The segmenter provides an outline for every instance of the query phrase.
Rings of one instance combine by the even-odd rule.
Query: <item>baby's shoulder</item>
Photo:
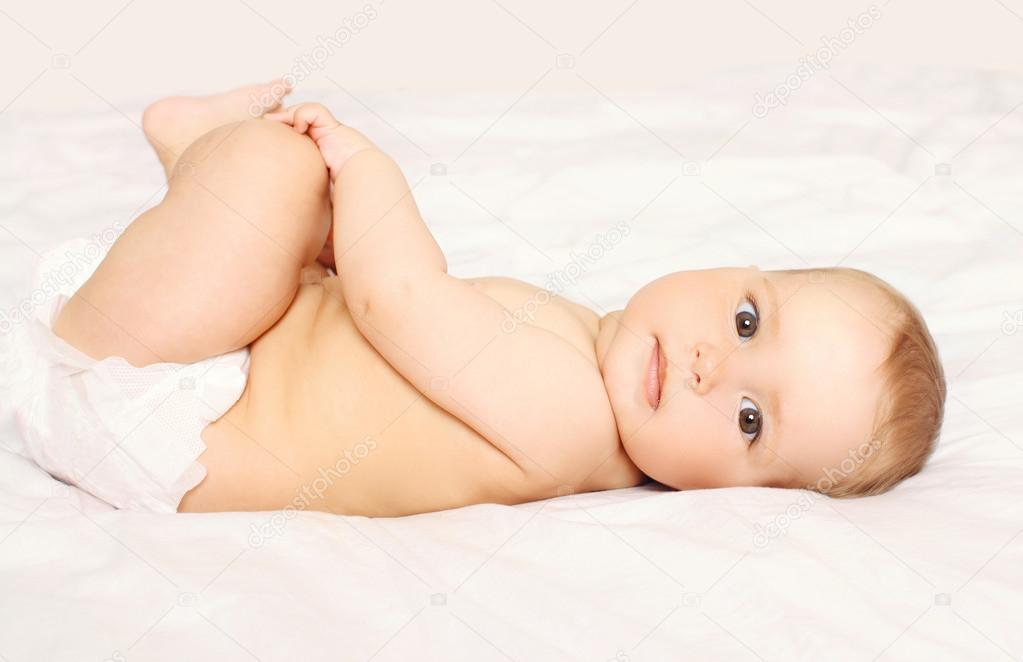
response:
[[[598,334],[600,317],[593,311],[547,290],[516,279],[504,277],[484,277],[464,279],[506,309],[500,330],[510,333],[523,324],[541,328],[560,336],[571,345],[584,352],[586,356],[594,355],[594,346]]]

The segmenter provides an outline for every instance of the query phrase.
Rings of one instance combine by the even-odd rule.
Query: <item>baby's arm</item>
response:
[[[347,155],[341,163],[330,163],[330,130],[349,143],[357,138],[349,127],[331,128],[336,122],[319,107],[321,125],[310,131],[327,160],[333,182],[334,249],[343,293],[357,327],[384,358],[422,393],[470,426],[510,458],[525,474],[556,484],[574,483],[585,464],[577,461],[586,454],[586,442],[613,425],[595,404],[607,401],[596,366],[555,334],[523,324],[510,333],[501,330],[506,312],[502,306],[468,282],[449,276],[444,256],[423,221],[401,170],[392,159],[371,146],[356,150],[349,146],[337,150]],[[570,412],[592,412],[588,416],[566,415]]]

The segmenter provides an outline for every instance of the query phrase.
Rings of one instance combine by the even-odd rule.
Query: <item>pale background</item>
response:
[[[0,107],[45,108],[67,104],[92,105],[185,92],[211,91],[289,71],[295,58],[313,50],[318,35],[328,35],[370,3],[379,16],[328,61],[324,70],[307,79],[312,88],[332,87],[326,75],[360,98],[377,90],[401,90],[426,96],[467,89],[505,89],[513,100],[556,63],[557,54],[574,54],[576,71],[609,95],[616,90],[682,85],[726,68],[772,63],[793,64],[871,5],[848,0],[813,3],[778,0],[724,0],[717,2],[638,0],[544,2],[537,0],[415,2],[408,0],[274,2],[269,0],[246,0],[157,2],[153,0],[93,0],[89,2],[0,2]],[[1023,70],[1023,0],[977,0],[970,2],[898,0],[877,3],[883,17],[839,57],[845,63],[932,65],[962,69]],[[545,78],[544,85],[583,85],[573,76]],[[752,89],[736,94],[752,103]]]

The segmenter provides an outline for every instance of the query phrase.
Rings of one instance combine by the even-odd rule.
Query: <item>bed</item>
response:
[[[1023,196],[1023,78],[990,72],[835,68],[804,83],[787,102],[758,118],[753,95],[784,82],[789,71],[773,67],[739,70],[657,92],[616,92],[570,68],[552,68],[521,90],[425,98],[394,91],[299,90],[298,98],[323,99],[345,121],[368,133],[401,163],[455,275],[504,274],[542,285],[561,273],[564,295],[601,311],[614,310],[647,280],[676,269],[731,265],[777,268],[843,265],[872,270],[899,287],[924,311],[939,344],[949,384],[946,419],[939,447],[925,471],[883,496],[838,501],[803,491],[751,488],[674,492],[652,485],[604,493],[574,494],[517,506],[483,505],[403,518],[375,519],[308,512],[161,516],[117,511],[9,452],[0,452],[0,660],[484,660],[849,659],[1019,659],[1023,654],[1023,431]],[[145,99],[126,99],[100,111],[19,112],[16,103],[0,116],[0,311],[8,312],[28,295],[28,278],[40,252],[69,237],[94,234],[131,219],[162,196],[162,174],[137,125]],[[0,442],[12,430],[0,420]]]

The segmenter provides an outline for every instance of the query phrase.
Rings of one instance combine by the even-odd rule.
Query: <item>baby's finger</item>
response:
[[[286,113],[280,112],[276,112],[274,113],[267,113],[263,115],[263,119],[280,122],[288,124],[290,119]]]
[[[338,126],[338,122],[322,104],[311,103],[305,104],[296,111],[293,125],[298,132],[303,133],[313,130],[320,129],[330,130]]]
[[[264,114],[262,118],[274,121],[278,121],[289,125],[293,125],[295,112],[298,106],[292,106],[284,110]]]
[[[304,106],[297,110],[294,116],[294,120],[292,125],[298,133],[306,133],[311,123],[309,106]]]

